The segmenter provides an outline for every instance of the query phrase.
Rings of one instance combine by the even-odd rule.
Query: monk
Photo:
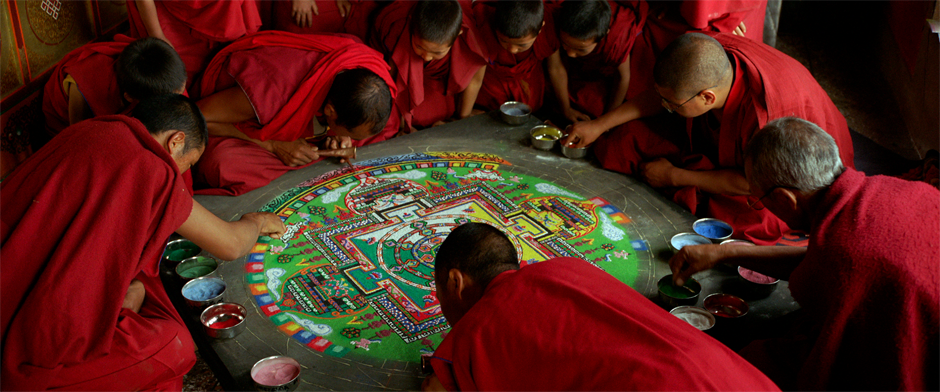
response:
[[[436,294],[442,311],[452,329],[437,348],[431,361],[434,371],[422,387],[429,390],[778,390],[769,379],[724,345],[660,308],[625,284],[588,262],[572,258],[558,258],[519,268],[516,249],[502,231],[486,224],[468,223],[456,228],[441,245],[435,259]]]
[[[114,42],[104,42],[87,44],[67,54],[55,67],[43,93],[43,111],[46,117],[46,129],[52,137],[70,125],[91,117],[129,112],[134,102],[153,96],[174,93],[181,93],[185,90],[186,74],[184,66],[178,54],[168,43],[155,38],[143,38],[136,41],[126,36],[117,35]]]
[[[394,2],[381,9],[376,18],[375,28],[368,44],[382,53],[390,66],[399,94],[396,100],[394,121],[399,121],[400,133],[410,133],[420,129],[442,124],[455,118],[465,118],[473,114],[473,107],[483,82],[486,62],[470,17],[469,1],[461,0],[420,0]]]
[[[245,35],[258,31],[261,25],[258,7],[255,0],[227,0],[223,1],[209,0],[127,0],[130,33],[134,37],[155,37],[168,42],[176,49],[186,66],[188,88],[193,85],[197,77],[205,68],[213,53],[225,44]]]
[[[655,68],[656,87],[597,119],[573,124],[568,138],[562,141],[584,146],[596,141],[594,151],[605,168],[639,176],[654,188],[666,188],[672,199],[697,215],[718,218],[732,225],[737,236],[761,244],[775,243],[788,228],[783,221],[766,211],[751,211],[745,203],[749,190],[743,175],[743,150],[754,131],[775,118],[797,115],[822,125],[837,140],[845,167],[854,167],[851,139],[845,119],[806,68],[797,61],[766,45],[733,35],[720,33],[689,33],[678,38],[661,53]],[[655,116],[665,110],[687,118],[684,129],[678,127],[665,115]]]
[[[533,111],[541,108],[545,91],[545,77],[543,69],[545,59],[558,51],[558,42],[554,32],[554,25],[550,13],[545,12],[545,6],[541,0],[535,1],[522,0],[516,1],[476,1],[473,6],[474,16],[487,57],[487,68],[476,104],[486,110],[496,110],[506,101],[516,101],[528,104]]]
[[[669,261],[677,283],[720,262],[743,266],[789,282],[790,293],[801,306],[806,325],[779,339],[755,342],[740,352],[786,390],[937,390],[940,377],[940,295],[938,265],[940,258],[940,191],[926,184],[882,176],[866,177],[863,173],[844,167],[837,142],[817,125],[802,119],[788,117],[772,121],[752,137],[744,154],[746,178],[750,185],[753,208],[764,208],[787,222],[788,226],[810,232],[808,247],[727,247],[706,245],[685,247]]]
[[[549,75],[558,103],[565,118],[572,122],[587,120],[598,117],[623,103],[630,85],[630,54],[636,38],[643,29],[648,7],[646,2],[640,1],[626,4],[605,0],[587,0],[583,1],[564,1],[556,14],[556,23],[561,49],[548,58]]]
[[[135,119],[121,115],[102,116],[70,126],[23,163],[0,184],[0,196],[4,204],[0,214],[0,292],[5,303],[0,312],[2,327],[2,356],[0,382],[3,390],[181,390],[183,377],[195,362],[194,345],[185,325],[164,291],[158,268],[166,240],[174,230],[220,259],[231,260],[246,255],[261,234],[277,238],[286,229],[278,217],[269,213],[248,213],[236,222],[224,222],[196,202],[185,189],[181,175],[200,157],[206,143],[206,125],[194,102],[177,94],[143,99],[134,111]]]
[[[382,140],[389,135],[379,135],[389,118],[395,93],[388,67],[379,53],[351,38],[334,35],[301,35],[273,31],[259,33],[235,41],[220,52],[208,66],[200,90],[210,94],[198,102],[207,119],[210,136],[207,152],[194,174],[198,194],[238,195],[263,186],[286,172],[307,166],[321,159],[317,149],[344,148]],[[277,77],[271,77],[272,70],[277,70]]]

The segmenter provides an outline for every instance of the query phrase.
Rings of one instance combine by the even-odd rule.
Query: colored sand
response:
[[[244,319],[242,317],[237,315],[223,314],[214,319],[209,321],[208,326],[214,329],[222,329],[232,327],[236,325]]]
[[[759,273],[742,267],[739,270],[740,275],[745,279],[751,282],[761,284],[769,284],[773,283],[777,281],[777,279],[769,276],[764,275]]]
[[[183,296],[192,301],[205,301],[218,296],[225,290],[225,284],[212,280],[207,280],[205,281],[200,281],[187,285],[182,292]]]
[[[299,368],[291,364],[285,363],[277,363],[259,369],[252,377],[257,383],[267,386],[277,386],[285,384],[291,381],[299,374],[300,370]]]
[[[179,273],[181,277],[188,278],[195,278],[203,276],[212,272],[216,269],[211,266],[203,266],[197,265],[191,267],[184,270]]]
[[[169,260],[176,261],[181,261],[187,258],[192,257],[199,253],[200,249],[189,249],[185,248],[183,249],[178,249],[172,250],[167,252],[166,256]]]
[[[713,305],[707,306],[707,310],[708,310],[713,314],[720,317],[727,318],[734,318],[742,316],[744,313],[744,311],[732,305],[720,304]]]
[[[708,238],[718,239],[727,237],[731,235],[732,231],[729,227],[723,224],[717,223],[712,223],[700,223],[694,227],[694,231],[699,234]]]
[[[677,237],[673,238],[671,242],[674,248],[681,249],[685,246],[692,245],[697,245],[710,244],[711,242],[706,238],[696,236],[688,235],[684,235]]]
[[[507,115],[518,116],[520,116],[528,114],[527,112],[521,109],[515,108],[511,108],[504,111]]]
[[[693,297],[697,294],[695,292],[692,288],[685,286],[677,286],[667,282],[659,286],[659,290],[668,296],[679,299],[685,299]]]
[[[694,327],[700,330],[705,330],[713,326],[712,321],[709,317],[704,314],[698,312],[692,311],[675,312],[674,314],[675,316],[685,321]]]

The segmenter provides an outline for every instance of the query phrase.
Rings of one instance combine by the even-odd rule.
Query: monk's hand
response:
[[[565,118],[574,123],[581,121],[588,121],[591,119],[589,115],[586,114],[570,107],[564,111]]]
[[[349,15],[349,11],[351,10],[351,5],[350,1],[346,0],[336,0],[337,7],[340,13],[341,17],[345,17]]]
[[[732,32],[732,34],[744,37],[747,30],[744,21],[742,21]]]
[[[347,136],[329,136],[325,138],[324,145],[325,149],[335,150],[336,149],[353,147],[353,141],[351,137]],[[343,157],[339,159],[341,164],[347,162],[347,158]],[[355,151],[354,152],[352,159],[356,158]]]
[[[426,377],[422,384],[421,389],[423,391],[446,391],[446,388],[442,384],[436,374],[432,374]]]
[[[268,236],[275,239],[279,239],[286,232],[286,227],[281,219],[275,214],[268,212],[251,212],[243,215],[241,219],[253,221],[259,225],[259,235]]]
[[[568,131],[568,135],[561,140],[561,144],[567,146],[577,148],[581,148],[591,144],[607,130],[597,126],[593,121],[582,121],[570,125],[565,129]]]
[[[138,313],[144,301],[146,294],[145,288],[141,281],[134,279],[130,283],[122,304],[122,308],[126,308],[136,313]]]
[[[308,143],[303,139],[299,139],[291,142],[279,141],[269,141],[271,147],[270,151],[276,155],[284,164],[293,167],[307,164],[315,160],[319,159],[318,148]]]
[[[655,160],[640,163],[639,170],[641,179],[652,187],[657,188],[675,186],[672,175],[676,168],[668,159],[662,157]]]
[[[670,259],[669,263],[673,276],[673,284],[681,286],[695,273],[712,268],[723,260],[724,256],[722,251],[728,248],[715,244],[707,245],[688,245],[683,247]]]
[[[313,18],[314,15],[318,15],[318,10],[314,0],[292,0],[292,16],[297,25],[304,28],[312,26]]]

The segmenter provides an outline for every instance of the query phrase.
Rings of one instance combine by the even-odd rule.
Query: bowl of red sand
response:
[[[241,333],[245,328],[245,321],[247,314],[246,308],[239,304],[235,303],[227,303],[223,302],[208,307],[200,314],[200,321],[207,335],[213,338],[223,339],[232,338]]]
[[[732,295],[721,293],[715,293],[706,297],[703,303],[703,307],[718,318],[733,319],[737,319],[743,317],[748,313],[749,307],[747,303],[742,299]]]
[[[746,297],[756,299],[768,297],[775,291],[780,280],[743,267],[738,266],[738,275],[739,275],[743,281],[742,287],[746,292]]]
[[[285,356],[271,356],[258,361],[251,369],[250,374],[258,391],[294,391],[299,383],[300,369],[300,365],[295,359]]]

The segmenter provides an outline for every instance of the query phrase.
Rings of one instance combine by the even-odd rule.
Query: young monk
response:
[[[797,61],[766,45],[730,34],[690,33],[678,38],[661,53],[654,70],[656,87],[595,120],[576,123],[571,128],[571,134],[564,141],[582,147],[596,141],[594,150],[605,168],[639,176],[654,188],[678,189],[671,198],[695,214],[725,220],[733,226],[737,236],[761,244],[775,243],[787,229],[783,222],[766,211],[753,211],[747,207],[746,200],[749,190],[743,175],[743,149],[753,133],[769,121],[784,116],[797,115],[824,126],[837,142],[845,166],[854,167],[851,139],[845,119],[806,68]],[[687,117],[685,129],[662,125],[662,116],[652,116],[665,110]]]
[[[126,113],[135,101],[157,95],[184,92],[186,77],[184,65],[175,50],[164,41],[154,38],[143,38],[135,41],[123,35],[117,35],[114,42],[90,43],[69,53],[59,62],[45,86],[43,97],[43,111],[46,116],[47,130],[52,137],[68,126],[88,118],[104,115]]]
[[[351,38],[329,35],[300,35],[274,31],[258,33],[235,41],[220,52],[209,65],[202,80],[201,90],[209,94],[198,102],[208,122],[210,137],[207,153],[199,165],[194,176],[197,185],[208,186],[196,193],[238,195],[265,185],[286,172],[303,167],[319,160],[318,148],[339,148],[384,140],[388,135],[373,136],[383,130],[389,117],[395,93],[389,86],[393,83],[386,64],[379,53]],[[272,70],[276,70],[278,77],[271,77]]]
[[[770,122],[750,140],[745,155],[745,170],[755,208],[766,208],[792,227],[810,232],[808,247],[727,247],[706,245],[685,247],[669,261],[678,285],[692,274],[722,262],[743,266],[789,282],[790,291],[802,309],[805,326],[779,339],[757,342],[740,352],[786,390],[936,390],[940,384],[940,275],[937,264],[940,257],[940,191],[926,184],[882,176],[866,177],[863,173],[844,167],[836,141],[816,124],[797,118],[783,118]]]
[[[541,108],[545,91],[545,77],[543,69],[543,61],[558,50],[558,43],[550,13],[545,13],[545,6],[542,1],[511,1],[477,1],[473,6],[474,16],[487,57],[487,69],[476,104],[487,110],[494,110],[507,101],[518,101],[529,105],[533,111]]]
[[[167,237],[175,231],[221,259],[230,260],[246,255],[261,234],[277,237],[286,230],[279,218],[271,213],[248,213],[236,222],[224,222],[192,199],[180,177],[200,157],[206,143],[206,125],[194,102],[182,96],[172,95],[144,99],[135,110],[136,119],[120,115],[104,116],[71,125],[22,164],[0,184],[0,196],[4,204],[0,214],[0,292],[5,303],[0,312],[3,342],[0,381],[3,390],[181,390],[183,376],[195,362],[194,346],[188,331],[165,292],[157,269]]]
[[[134,37],[154,37],[167,41],[176,49],[186,66],[188,88],[194,83],[197,75],[204,69],[211,58],[211,54],[225,44],[245,35],[257,32],[261,25],[258,7],[255,0],[186,0],[166,1],[144,0],[127,0],[130,33]]]
[[[432,359],[434,374],[425,381],[424,390],[776,390],[776,386],[755,368],[722,344],[667,312],[609,274],[581,259],[558,258],[519,268],[515,247],[501,231],[487,224],[467,223],[451,232],[438,250],[435,261],[436,294],[442,311],[452,329],[437,348]],[[578,340],[574,337],[589,334],[589,339]]]
[[[555,18],[561,49],[548,58],[548,69],[554,92],[565,118],[573,122],[598,117],[623,103],[630,85],[630,55],[635,39],[643,28],[648,8],[645,2],[625,4],[604,0],[587,0],[583,1],[565,1],[557,11]]]
[[[418,129],[439,125],[454,118],[464,118],[470,116],[484,77],[486,63],[470,19],[468,2],[453,0],[396,1],[383,8],[377,16],[375,27],[368,44],[384,54],[386,60],[392,68],[392,73],[399,92],[395,105],[397,112],[392,121],[400,121],[399,126],[402,133],[410,133]]]

